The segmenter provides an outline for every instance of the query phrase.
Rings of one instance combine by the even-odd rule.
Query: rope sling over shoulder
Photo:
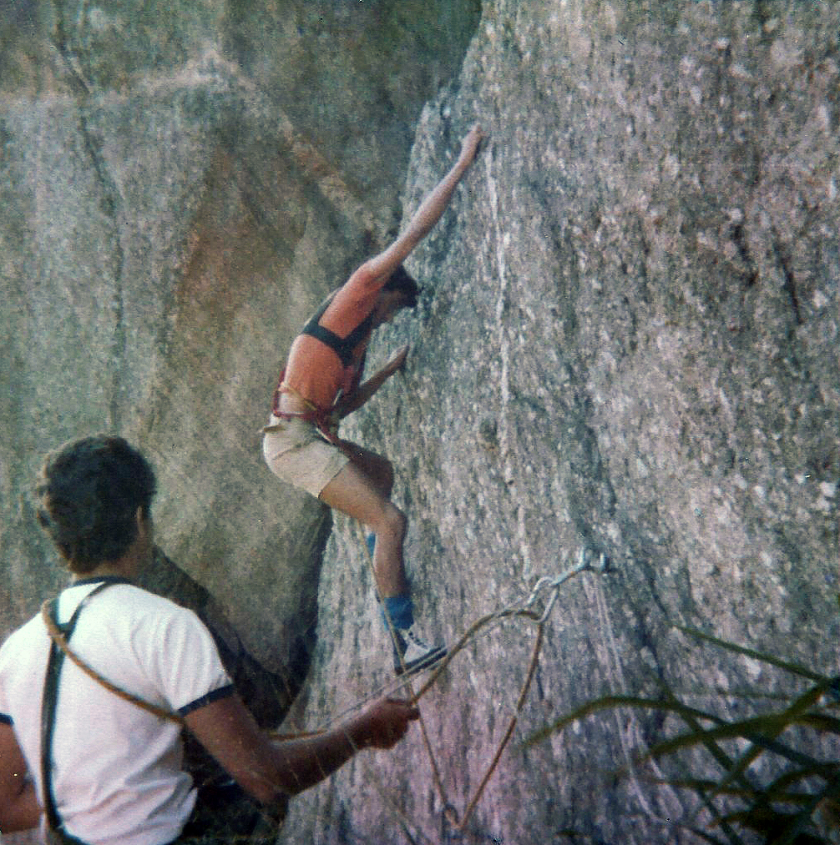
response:
[[[79,604],[68,622],[64,624],[58,623],[58,598],[45,601],[41,608],[41,616],[52,639],[45,678],[41,712],[41,771],[43,790],[44,811],[47,823],[47,842],[51,845],[87,845],[83,841],[71,836],[65,829],[57,809],[52,781],[52,748],[55,725],[59,682],[64,659],[68,658],[91,678],[117,696],[161,718],[183,724],[182,718],[135,696],[116,686],[85,663],[69,648],[69,640],[76,626],[80,613],[92,597],[115,582],[107,581],[96,586]]]

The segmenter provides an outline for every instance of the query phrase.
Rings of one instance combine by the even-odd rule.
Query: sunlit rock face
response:
[[[319,504],[278,484],[261,461],[260,435],[287,347],[308,314],[366,255],[387,241],[400,223],[399,199],[417,120],[424,103],[458,68],[478,19],[474,4],[394,3],[307,2],[233,5],[221,2],[72,4],[15,3],[1,21],[0,90],[3,351],[0,414],[7,435],[2,446],[4,626],[10,629],[63,580],[33,520],[29,488],[44,452],[70,438],[99,431],[120,432],[140,445],[156,465],[161,491],[154,513],[159,541],[169,557],[211,591],[261,658],[282,664],[303,630],[311,648],[320,557],[329,525]]]
[[[309,673],[286,726],[318,728],[392,678],[361,527],[277,483],[261,462],[259,432],[287,345],[308,314],[368,253],[384,245],[451,164],[466,130],[479,120],[489,136],[442,222],[406,264],[425,287],[418,308],[379,332],[369,354],[372,368],[402,342],[412,344],[407,367],[343,431],[393,458],[397,477],[394,498],[411,518],[405,549],[423,634],[453,643],[485,613],[525,603],[540,577],[558,577],[585,547],[610,559],[606,572],[585,571],[559,587],[515,732],[477,803],[474,798],[515,710],[534,649],[536,626],[520,616],[481,630],[420,700],[428,746],[418,728],[391,754],[364,753],[326,784],[294,800],[280,842],[551,842],[567,829],[610,843],[693,843],[675,823],[693,810],[690,798],[638,776],[610,777],[674,724],[627,710],[592,718],[526,751],[521,740],[575,706],[607,692],[657,696],[663,682],[692,705],[732,715],[753,705],[737,693],[789,691],[793,682],[760,663],[699,644],[675,626],[695,628],[826,671],[837,671],[838,326],[838,11],[828,3],[592,2],[354,3],[336,1],[258,5],[247,13],[213,2],[138,8],[23,4],[6,25],[13,36],[0,73],[3,321],[2,567],[4,623],[11,630],[62,582],[33,520],[28,486],[44,450],[90,430],[119,431],[145,448],[161,476],[156,531],[165,553],[214,596],[251,652],[277,672]]]

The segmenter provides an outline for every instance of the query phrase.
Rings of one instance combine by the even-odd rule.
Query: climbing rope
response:
[[[272,732],[271,737],[278,739],[292,738],[322,734],[332,725],[374,700],[401,689],[407,689],[409,703],[416,705],[434,686],[457,654],[496,624],[509,619],[521,619],[536,625],[537,631],[527,672],[512,714],[502,738],[479,784],[460,818],[455,806],[448,798],[427,729],[421,712],[419,723],[434,782],[441,804],[441,841],[447,843],[462,842],[467,826],[513,735],[535,674],[544,641],[545,628],[560,593],[560,589],[567,581],[584,572],[605,573],[608,564],[606,556],[583,546],[578,552],[574,563],[556,577],[542,577],[536,582],[527,598],[482,616],[470,625],[440,662],[436,664],[419,690],[415,691],[412,677],[405,672],[398,680],[382,685],[340,712],[333,714],[325,726],[310,732],[294,734]],[[359,525],[362,543],[376,585],[373,561],[363,533],[363,527]],[[393,626],[386,612],[385,616],[392,638]],[[495,841],[492,836],[487,835],[487,842]],[[536,606],[544,598],[541,610]],[[407,826],[407,820],[402,818],[403,827]]]
[[[410,702],[415,703],[431,689],[458,653],[477,639],[480,633],[488,633],[494,625],[511,618],[521,618],[528,622],[538,625],[548,619],[558,595],[559,587],[571,578],[585,571],[603,572],[607,569],[606,557],[600,554],[596,559],[589,549],[580,549],[576,563],[561,574],[553,578],[543,577],[535,584],[528,598],[487,614],[475,621],[449,649],[447,654],[435,667],[424,684],[415,694],[412,690]],[[355,701],[344,709],[333,714],[321,728],[309,733],[288,735],[297,737],[321,733],[351,713],[382,697],[406,688],[412,678],[403,676],[386,682],[371,689],[365,697]],[[546,593],[550,594],[543,610],[539,613],[532,609],[534,605]]]
[[[577,563],[565,572],[553,579],[541,578],[537,583],[521,611],[511,611],[510,615],[516,615],[528,618],[536,617],[537,631],[530,664],[512,716],[497,750],[463,816],[457,828],[460,832],[464,830],[485,789],[496,769],[503,753],[513,735],[521,711],[525,703],[537,666],[544,638],[545,625],[559,595],[559,589],[566,581],[582,572],[593,569],[592,552],[587,549],[580,549]],[[535,612],[531,610],[541,592],[545,588],[552,590],[542,613],[537,617]],[[606,557],[602,554],[598,556],[597,568],[603,572],[606,568]]]
[[[114,684],[95,670],[79,657],[70,647],[65,636],[54,622],[50,613],[51,600],[46,600],[41,607],[41,617],[51,638],[62,652],[79,668],[92,679],[118,697],[164,720],[172,721],[184,725],[184,720],[181,716],[142,699]]]
[[[607,564],[605,555],[599,554],[596,560],[592,551],[586,548],[581,548],[578,553],[576,563],[554,578],[542,577],[537,582],[526,600],[485,615],[474,622],[466,631],[439,664],[412,700],[419,700],[435,683],[457,653],[473,640],[481,629],[505,619],[520,618],[536,623],[538,627],[542,626],[547,620],[559,595],[559,588],[567,581],[585,571],[605,572]],[[543,611],[539,613],[532,609],[542,594],[550,592]]]
[[[522,618],[536,623],[537,631],[528,670],[506,730],[486,771],[460,819],[454,806],[448,799],[424,721],[421,714],[419,721],[436,788],[442,804],[442,825],[446,834],[445,841],[456,841],[464,831],[499,763],[503,753],[513,735],[535,674],[544,639],[545,626],[559,596],[560,587],[572,578],[585,571],[606,572],[607,558],[603,553],[595,554],[591,549],[584,547],[578,551],[576,563],[555,578],[543,577],[538,580],[526,600],[486,615],[474,622],[435,667],[424,684],[416,693],[409,677],[405,683],[409,693],[409,702],[415,705],[432,688],[458,652],[474,640],[480,631],[492,623],[511,618]],[[363,532],[363,527],[358,525],[362,541],[376,590],[376,580],[373,560]],[[548,596],[541,613],[533,609],[536,603],[546,592]],[[394,637],[394,631],[389,615],[385,613],[390,635]]]

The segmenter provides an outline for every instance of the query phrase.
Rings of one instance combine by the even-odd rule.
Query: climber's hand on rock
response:
[[[474,158],[481,142],[486,136],[480,125],[476,123],[464,139],[462,143],[462,147],[460,156],[461,160],[464,164],[470,164]]]
[[[393,355],[386,365],[385,368],[389,375],[397,372],[403,370],[409,349],[409,345],[404,345]]]

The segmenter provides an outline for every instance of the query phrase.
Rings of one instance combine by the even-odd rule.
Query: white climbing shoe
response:
[[[416,672],[434,665],[446,655],[447,649],[443,646],[430,646],[422,641],[416,634],[413,627],[409,629],[395,629],[393,633],[394,643],[394,668],[397,675]]]

